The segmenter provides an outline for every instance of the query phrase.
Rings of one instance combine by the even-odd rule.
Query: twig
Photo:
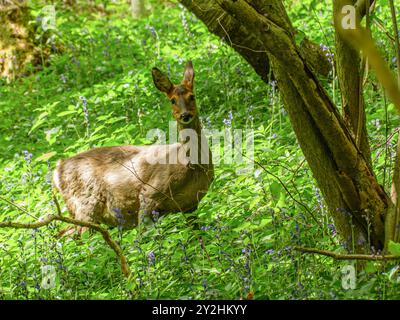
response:
[[[0,195],[0,200],[2,200],[6,202],[12,206],[23,212],[28,215],[37,220],[37,217],[36,217],[31,214],[25,209],[21,207],[9,200],[1,196]]]
[[[399,260],[400,260],[400,256],[392,255],[378,255],[356,254],[342,254],[326,250],[304,247],[295,246],[292,250],[299,251],[305,253],[312,254],[316,254],[330,257],[337,260],[359,260],[376,261]]]
[[[322,228],[322,226],[313,213],[306,205],[295,198],[288,189],[287,187],[281,179],[276,175],[263,166],[261,163],[255,160],[254,161],[255,165],[256,164],[264,171],[268,174],[275,178],[284,189],[291,199],[306,210],[306,212],[310,214],[311,218],[318,224],[318,226]]]
[[[33,229],[40,228],[49,224],[53,221],[59,221],[75,225],[76,226],[85,227],[98,232],[102,235],[105,241],[116,254],[120,262],[122,272],[124,276],[129,277],[130,273],[126,258],[121,248],[118,243],[113,240],[109,232],[98,224],[93,223],[74,219],[63,216],[61,214],[57,200],[55,199],[58,215],[49,215],[45,218],[37,222],[31,223],[22,223],[9,221],[5,222],[0,222],[0,228],[28,229]],[[26,211],[16,206],[19,209],[24,212]]]
[[[386,140],[385,142],[378,144],[374,149],[373,147],[373,151],[377,150],[378,149],[384,145],[388,146],[391,141],[394,135],[400,131],[400,128],[398,128],[394,130]],[[380,153],[379,154],[380,156]],[[377,157],[378,159],[378,156]]]

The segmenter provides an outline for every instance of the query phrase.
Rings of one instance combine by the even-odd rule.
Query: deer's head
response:
[[[166,94],[172,105],[173,116],[177,121],[183,125],[188,125],[198,116],[195,98],[193,93],[194,77],[194,71],[192,62],[189,60],[186,66],[182,83],[178,85],[174,85],[166,75],[162,73],[159,69],[155,68],[152,69],[152,73],[154,84],[158,89]]]

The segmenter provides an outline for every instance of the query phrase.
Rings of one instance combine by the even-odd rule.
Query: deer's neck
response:
[[[205,136],[202,131],[202,127],[200,119],[196,116],[190,123],[185,125],[178,122],[178,130],[179,140],[186,151],[190,145],[191,152],[197,152],[197,159],[196,163],[203,165],[212,165],[212,157],[207,140]],[[194,141],[190,141],[194,135]],[[209,156],[205,156],[206,153]]]
[[[202,132],[202,127],[201,122],[198,116],[197,116],[188,124],[183,124],[179,122],[178,122],[177,126],[178,130],[178,133],[182,131],[182,130],[189,129],[193,130],[197,135],[198,137],[198,139],[200,139]],[[182,141],[182,140],[179,142],[184,143],[187,141]]]

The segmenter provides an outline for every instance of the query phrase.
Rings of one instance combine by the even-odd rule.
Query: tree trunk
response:
[[[330,214],[333,216],[338,232],[347,243],[349,250],[362,251],[370,246],[376,249],[383,249],[385,237],[384,220],[391,201],[377,181],[370,165],[369,154],[358,147],[351,131],[317,78],[306,53],[302,52],[296,43],[294,30],[281,1],[277,0],[264,1],[260,0],[216,0],[215,3],[222,9],[225,16],[229,16],[239,24],[237,34],[229,34],[230,37],[235,37],[235,50],[242,54],[236,47],[262,48],[268,57],[287,111],[299,143],[328,206]],[[182,4],[192,11],[215,33],[215,17],[212,9],[204,6],[204,0],[179,0]],[[253,51],[249,51],[245,60],[262,59],[261,55]],[[259,75],[264,71],[257,69],[264,64],[260,63],[250,63]],[[231,30],[222,24],[225,20],[220,19],[219,23],[227,30]],[[198,13],[198,6],[203,9],[201,14]],[[349,81],[343,74],[343,82]],[[359,103],[353,102],[358,107]],[[341,84],[347,86],[352,84]]]
[[[30,13],[25,1],[6,1],[0,4],[0,22],[1,26],[0,39],[0,76],[10,80],[24,73],[25,66],[35,59],[35,51],[33,41],[34,38],[32,29],[28,24],[30,20]]]
[[[344,116],[344,120],[346,124],[351,131],[361,152],[371,168],[371,152],[366,127],[366,119],[364,107],[363,90],[363,75],[360,56],[359,51],[351,46],[337,31],[335,35],[336,41],[336,62],[339,84],[342,96],[342,107]],[[333,7],[334,15],[339,14],[345,5],[355,5],[357,0],[333,0]],[[357,19],[361,20],[363,16],[359,15]]]
[[[137,19],[142,17],[145,13],[145,0],[131,0],[131,7],[132,17]]]

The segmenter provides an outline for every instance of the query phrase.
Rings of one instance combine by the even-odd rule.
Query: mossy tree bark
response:
[[[27,25],[31,19],[29,10],[26,1],[5,1],[0,4],[0,22],[1,26],[0,39],[0,76],[8,79],[12,79],[24,73],[25,66],[34,60],[36,56],[35,47],[33,43],[34,36],[32,28]]]
[[[344,116],[344,120],[346,124],[351,131],[355,139],[360,150],[371,167],[371,152],[366,127],[366,119],[364,106],[363,89],[363,68],[360,57],[359,51],[357,50],[340,35],[337,31],[335,35],[336,41],[336,56],[337,72],[342,98],[342,107]],[[339,14],[344,6],[348,5],[357,6],[367,6],[366,0],[361,4],[354,0],[333,0],[333,9],[334,15]],[[362,11],[358,10],[356,19],[361,20],[365,14],[365,10]],[[365,61],[363,63],[365,67]],[[374,2],[371,0],[370,3]]]
[[[354,79],[347,73],[355,73],[359,75],[359,60],[358,53],[343,44],[341,38],[337,38],[340,49],[338,65],[341,70],[339,75],[345,108],[345,118],[341,115],[316,76],[317,70],[312,64],[312,59],[296,44],[295,33],[281,0],[218,0],[214,1],[194,0],[180,0],[180,2],[207,25],[210,31],[220,36],[225,31],[230,38],[232,47],[248,61],[264,81],[266,61],[271,66],[287,111],[301,148],[326,201],[330,213],[333,217],[339,234],[347,241],[349,250],[361,252],[373,247],[377,250],[385,247],[385,218],[392,203],[382,186],[379,185],[371,168],[369,147],[364,122],[362,143],[358,145],[354,132],[357,132],[360,115],[359,109],[363,102],[359,98],[359,91],[354,92],[351,81],[359,82],[359,77]],[[345,60],[348,55],[356,63],[350,67]],[[362,109],[361,116],[366,117]],[[340,0],[334,5],[340,5]]]

